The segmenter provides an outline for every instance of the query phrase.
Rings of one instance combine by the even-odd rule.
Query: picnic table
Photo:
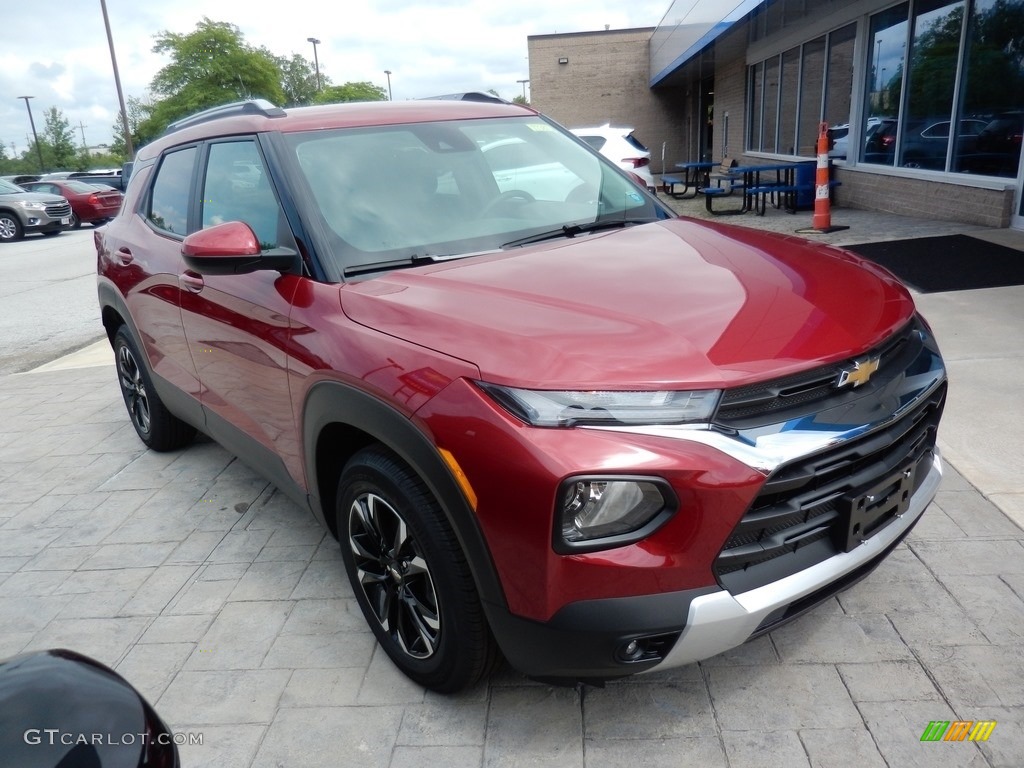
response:
[[[763,216],[768,205],[784,209],[790,213],[796,213],[798,193],[814,188],[801,186],[796,183],[797,162],[740,166],[733,167],[727,175],[719,178],[717,187],[704,189],[707,210],[714,215],[740,214],[752,211]],[[730,196],[734,190],[742,190],[741,206],[734,208],[714,210],[712,201],[717,198]]]
[[[720,163],[712,161],[676,162],[675,167],[683,172],[680,174],[663,174],[661,179],[664,190],[673,197],[679,199],[695,197],[701,188],[707,185],[709,171]],[[674,188],[678,185],[682,185],[682,192],[677,193]],[[687,193],[692,187],[692,192]]]

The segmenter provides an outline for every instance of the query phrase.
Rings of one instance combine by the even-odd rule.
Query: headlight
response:
[[[533,426],[552,427],[570,427],[576,425],[635,425],[705,423],[710,421],[718,404],[721,390],[671,391],[558,391],[521,389],[480,382],[479,386],[512,414]]]
[[[594,477],[577,476],[566,480],[560,488],[556,519],[559,525],[555,543],[556,549],[566,553],[619,546],[636,541],[651,534],[675,512],[677,507],[676,497],[665,482],[656,478]]]
[[[38,211],[45,211],[45,203],[34,201],[17,201],[17,204],[21,207],[27,210]]]

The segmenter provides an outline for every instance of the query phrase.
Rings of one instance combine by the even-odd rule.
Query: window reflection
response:
[[[1024,133],[1024,53],[1021,49],[1021,41],[1024,37],[1024,1],[976,0],[969,23],[962,92],[962,113],[964,119],[985,120],[972,145],[958,145],[953,160],[953,170],[1005,177],[1017,176],[1021,147],[1021,138]]]
[[[900,106],[907,35],[909,4],[903,3],[871,17],[869,40],[869,57],[868,84],[862,133],[865,138],[860,159],[865,162],[892,165],[895,159],[895,150],[898,127],[897,117]]]

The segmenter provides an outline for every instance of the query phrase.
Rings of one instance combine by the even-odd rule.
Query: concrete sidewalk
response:
[[[376,646],[349,591],[336,544],[313,520],[221,448],[204,440],[179,453],[159,454],[143,450],[124,413],[109,353],[102,346],[38,371],[0,378],[0,658],[32,648],[72,647],[117,668],[143,692],[177,732],[202,735],[203,745],[183,746],[183,766],[424,766],[632,766],[785,767],[1020,766],[1024,749],[1024,532],[1002,512],[1024,519],[1024,485],[1019,472],[1024,414],[1019,384],[1024,378],[1024,287],[918,296],[941,342],[952,381],[939,442],[950,465],[937,500],[905,543],[868,579],[771,635],[701,664],[581,691],[537,685],[506,669],[461,697],[430,695],[400,676]],[[987,742],[921,743],[922,731],[933,720],[995,720],[998,724]],[[885,219],[872,212],[870,224],[896,236],[944,233],[935,223]]]

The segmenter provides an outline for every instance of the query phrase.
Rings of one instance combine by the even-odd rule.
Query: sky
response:
[[[392,98],[399,100],[492,88],[507,100],[522,94],[521,80],[528,78],[527,36],[532,35],[657,26],[672,0],[527,0],[361,0],[329,3],[322,0],[288,0],[272,3],[253,0],[106,0],[124,96],[147,97],[152,78],[170,59],[152,52],[155,35],[163,31],[189,33],[203,17],[237,25],[251,47],[265,46],[277,55],[301,54],[312,61],[313,47],[307,37],[320,39],[317,49],[321,70],[337,84],[366,80],[387,89],[386,69],[391,71]],[[5,0],[0,32],[0,137],[10,157],[13,142],[18,157],[27,147],[31,132],[26,103],[18,97],[28,94],[37,131],[42,131],[44,111],[56,105],[70,121],[78,144],[96,145],[110,142],[118,107],[100,0],[49,0],[43,5]]]

